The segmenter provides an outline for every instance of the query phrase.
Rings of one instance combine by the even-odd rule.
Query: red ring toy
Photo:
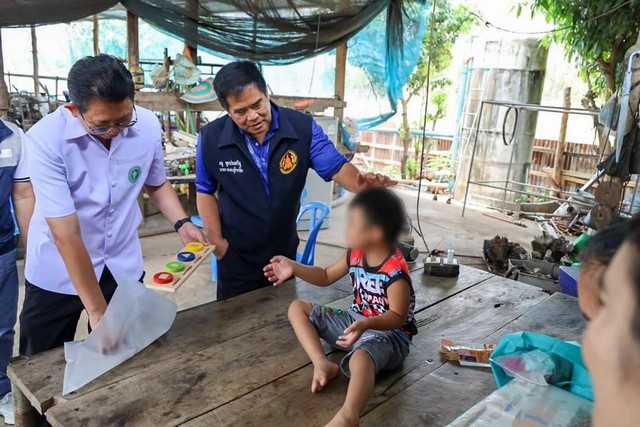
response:
[[[174,279],[174,278],[173,274],[166,272],[162,271],[164,272],[159,272],[154,275],[153,279],[156,284],[163,285],[167,285],[172,283]]]

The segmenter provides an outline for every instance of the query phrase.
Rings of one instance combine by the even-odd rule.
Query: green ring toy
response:
[[[184,271],[185,267],[184,263],[177,261],[173,261],[166,264],[166,270],[169,272],[174,273],[178,273]]]

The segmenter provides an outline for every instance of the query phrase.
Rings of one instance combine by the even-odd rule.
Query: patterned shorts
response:
[[[336,342],[339,336],[344,335],[344,330],[357,320],[365,318],[354,311],[347,311],[315,304],[313,304],[313,309],[309,317],[321,338],[334,348],[338,350],[349,352],[342,360],[340,364],[342,372],[350,378],[349,365],[349,359],[355,350],[362,349],[366,351],[374,361],[376,371],[395,369],[401,365],[409,353],[409,340],[404,333],[399,330],[387,331],[367,330],[351,348],[347,349],[337,346]]]

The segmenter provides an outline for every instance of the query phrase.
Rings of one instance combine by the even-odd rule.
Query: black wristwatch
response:
[[[187,217],[177,221],[174,225],[174,228],[177,233],[181,227],[185,224],[188,223],[192,223],[191,219],[188,217]]]

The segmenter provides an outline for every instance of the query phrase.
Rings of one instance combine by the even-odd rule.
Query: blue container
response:
[[[564,293],[576,297],[578,296],[578,290],[577,286],[578,280],[578,276],[580,271],[580,267],[568,266],[561,266],[560,269],[559,283]]]

